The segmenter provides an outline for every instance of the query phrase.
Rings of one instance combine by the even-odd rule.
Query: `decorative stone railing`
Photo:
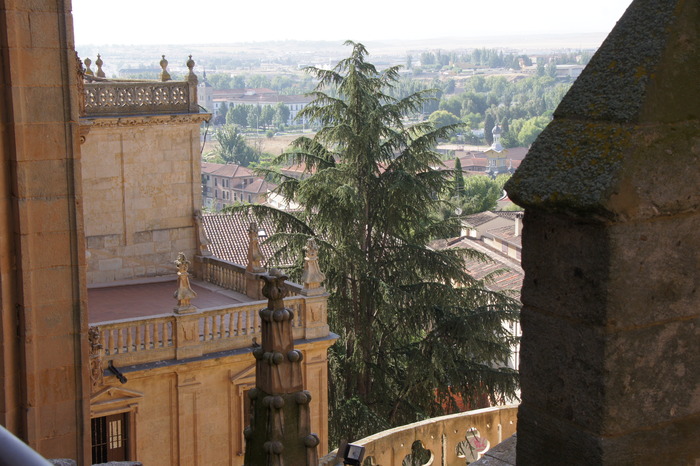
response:
[[[246,293],[246,271],[244,266],[239,265],[209,256],[210,257],[197,257],[197,260],[201,262],[200,279],[206,282],[231,290],[244,294]]]
[[[462,465],[475,461],[491,447],[498,444],[515,433],[517,421],[517,405],[505,405],[507,406],[487,408],[434,418],[384,431],[351,443],[365,446],[363,466],[426,465]],[[336,452],[331,452],[319,461],[319,466],[333,466],[344,464],[335,460]]]
[[[199,310],[191,314],[163,314],[146,318],[134,318],[95,323],[91,325],[98,330],[101,347],[102,364],[105,368],[110,360],[118,367],[168,360],[189,358],[217,352],[252,347],[254,338],[261,342],[259,310],[265,307],[267,302],[263,300],[233,306]],[[285,299],[286,306],[294,311],[293,334],[294,339],[315,338],[328,334],[328,328],[324,320],[318,319],[324,315],[313,314],[306,304],[311,298],[297,296]]]
[[[161,81],[135,80],[111,80],[106,78],[102,68],[102,61],[98,54],[97,67],[97,72],[93,73],[90,67],[90,58],[84,61],[86,68],[80,70],[86,82],[82,83],[83,97],[81,104],[81,116],[89,117],[102,116],[158,115],[167,114],[199,113],[199,109],[197,97],[197,88],[198,80],[193,70],[195,64],[191,57],[187,62],[189,73],[184,81],[171,81],[170,76],[166,69],[168,64],[164,56],[160,63],[162,68]]]
[[[246,285],[246,268],[241,265],[226,261],[210,256],[199,256],[196,258],[199,278],[202,280],[224,288],[244,294],[247,292]],[[301,285],[287,281],[286,283],[289,289],[290,296],[298,295],[302,289]]]
[[[156,81],[148,82],[130,82],[107,81],[103,82],[84,83],[84,90],[85,116],[110,116],[185,113],[198,113],[199,109],[197,101],[196,84],[185,82],[160,82]]]

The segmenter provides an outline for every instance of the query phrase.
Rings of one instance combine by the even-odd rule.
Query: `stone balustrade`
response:
[[[209,283],[244,294],[246,294],[246,267],[210,256],[197,256],[196,258],[199,278]],[[287,281],[286,283],[291,296],[299,294],[302,288],[301,285]]]
[[[104,368],[110,359],[117,367],[175,359],[183,359],[216,352],[240,349],[252,346],[255,338],[260,342],[260,325],[259,310],[266,306],[265,300],[255,302],[202,310],[189,314],[163,314],[146,318],[135,318],[95,323],[93,327],[98,328]],[[294,311],[293,330],[294,340],[317,336],[319,327],[327,329],[325,322],[315,322],[306,305],[306,301],[314,298],[296,296],[284,299],[286,306]],[[316,332],[312,335],[308,332],[312,330]]]
[[[87,67],[84,71],[83,96],[81,115],[86,117],[107,116],[128,116],[199,113],[199,109],[197,97],[197,78],[193,71],[194,63],[193,59],[188,60],[187,65],[190,70],[186,81],[170,81],[170,77],[166,70],[167,61],[164,56],[160,63],[163,69],[161,76],[161,81],[135,80],[112,80],[105,78],[101,68],[101,59],[98,58],[99,67],[97,73],[93,74],[89,66],[90,59],[84,60]]]
[[[502,406],[469,411],[456,414],[433,418],[381,432],[351,443],[366,447],[362,466],[425,465],[462,465],[475,461],[489,448],[498,444],[515,433],[517,421],[517,405]],[[344,464],[335,460],[337,451],[330,453],[319,461],[319,466],[334,466]]]

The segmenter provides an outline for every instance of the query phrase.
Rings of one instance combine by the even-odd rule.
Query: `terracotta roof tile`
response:
[[[458,238],[458,241],[447,241],[441,244],[435,244],[435,248],[466,248],[473,249],[486,255],[493,261],[485,262],[474,259],[465,259],[465,269],[470,276],[480,280],[489,277],[486,284],[489,289],[500,291],[510,290],[519,293],[523,283],[524,273],[517,260],[509,257],[506,257],[483,244],[483,242],[469,238]]]
[[[464,224],[472,227],[476,227],[485,223],[497,217],[499,215],[489,211],[485,211],[487,212],[483,212],[469,215],[464,217],[462,221]]]
[[[241,212],[232,214],[203,214],[202,219],[203,226],[210,242],[209,249],[215,257],[243,266],[247,266],[248,235],[247,231],[250,223]],[[264,230],[269,237],[274,231],[271,222],[263,221],[258,223],[258,230]],[[273,250],[261,240],[260,245],[264,258],[271,257]]]

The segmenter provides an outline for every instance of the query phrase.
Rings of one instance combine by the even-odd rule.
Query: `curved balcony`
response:
[[[518,405],[508,405],[469,411],[461,413],[433,418],[381,432],[352,443],[366,447],[362,466],[395,466],[462,465],[478,460],[487,450],[513,435],[516,431]],[[341,463],[336,462],[336,451],[330,453],[320,460],[319,466],[334,466]]]

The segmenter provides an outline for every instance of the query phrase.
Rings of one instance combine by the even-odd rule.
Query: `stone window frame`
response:
[[[138,453],[137,433],[139,405],[143,401],[144,397],[142,393],[117,387],[106,387],[91,396],[90,403],[90,420],[115,414],[128,414],[129,457],[131,461],[138,461]]]
[[[230,414],[231,419],[238,419],[238,425],[231,424],[231,428],[240,430],[237,435],[233,435],[237,440],[237,444],[234,448],[235,453],[240,456],[244,455],[245,449],[245,445],[244,430],[248,422],[244,415],[245,411],[245,404],[247,400],[246,392],[255,387],[255,363],[243,370],[230,375],[231,387],[230,397],[232,406],[235,406],[236,411]]]

